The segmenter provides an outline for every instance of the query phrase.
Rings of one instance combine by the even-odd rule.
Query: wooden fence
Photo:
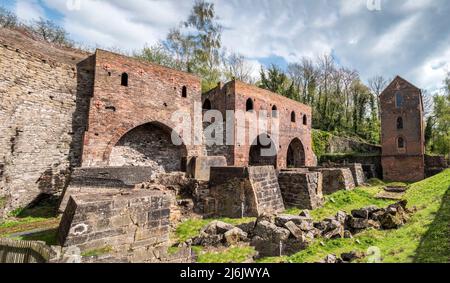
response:
[[[44,263],[48,262],[51,256],[52,252],[51,248],[42,242],[13,240],[10,239],[0,238],[0,263]]]

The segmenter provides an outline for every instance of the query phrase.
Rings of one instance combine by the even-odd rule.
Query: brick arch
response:
[[[287,150],[286,161],[286,166],[288,167],[295,168],[304,167],[306,164],[306,153],[304,145],[300,138],[294,138],[290,143]]]
[[[250,166],[258,166],[273,165],[276,169],[278,166],[278,150],[277,146],[272,138],[266,133],[265,133],[258,136],[255,140],[250,147],[249,156],[248,160]],[[262,156],[261,151],[264,149],[270,149],[272,145],[275,147],[274,149],[276,152],[274,156]],[[263,138],[270,138],[270,144],[268,145],[262,143],[261,140]]]
[[[110,156],[113,149],[125,135],[142,126],[147,125],[154,125],[160,128],[170,135],[174,130],[174,126],[155,120],[151,119],[143,122],[129,123],[121,125],[118,130],[115,131],[112,137],[107,145],[103,155],[103,161],[108,163]],[[187,150],[186,143],[184,140],[182,146],[187,156]],[[182,137],[177,133],[178,137]]]

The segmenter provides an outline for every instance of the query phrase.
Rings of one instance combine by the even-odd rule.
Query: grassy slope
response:
[[[390,201],[382,200],[374,198],[376,194],[381,191],[381,187],[369,187],[367,188],[358,188],[352,191],[340,191],[333,194],[329,196],[325,196],[325,203],[323,207],[315,210],[311,211],[312,216],[316,221],[324,219],[324,218],[334,216],[339,211],[351,212],[354,209],[356,209],[371,205],[376,205],[380,207],[384,207],[394,202]],[[301,210],[293,208],[295,209],[288,209],[285,213],[290,214],[298,215]]]
[[[423,263],[434,262],[441,263],[450,261],[450,169],[441,174],[412,185],[404,197],[408,202],[409,207],[417,207],[418,210],[407,224],[399,229],[386,231],[368,230],[358,235],[353,239],[343,239],[323,241],[318,241],[307,249],[287,259],[292,262],[314,262],[324,258],[328,254],[332,253],[339,255],[343,252],[355,250],[366,252],[369,247],[376,247],[381,251],[381,262],[394,263],[421,262]],[[334,205],[328,202],[324,209],[330,212],[337,209],[333,209]],[[280,259],[265,259],[265,262],[278,261]]]

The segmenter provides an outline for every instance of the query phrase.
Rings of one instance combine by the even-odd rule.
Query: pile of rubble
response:
[[[358,233],[365,229],[371,228],[378,229],[395,229],[406,223],[409,218],[410,211],[406,208],[407,201],[402,201],[384,208],[379,208],[375,206],[370,206],[357,210],[353,210],[350,215],[341,211],[337,213],[335,217],[327,218],[318,222],[314,222],[307,209],[297,216],[291,215],[285,215],[271,216],[265,215],[258,217],[256,221],[235,226],[218,221],[214,221],[203,228],[199,236],[193,239],[192,245],[209,246],[228,246],[236,244],[240,242],[248,243],[256,249],[261,257],[292,255],[304,249],[317,238],[333,239],[340,238],[352,238],[354,234]]]

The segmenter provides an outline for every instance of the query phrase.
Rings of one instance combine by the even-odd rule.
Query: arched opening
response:
[[[403,119],[402,117],[398,117],[397,122],[397,129],[399,129],[399,130],[404,128]]]
[[[253,101],[251,98],[249,98],[246,103],[246,111],[249,112],[254,110],[254,106]]]
[[[306,115],[303,115],[303,125],[308,125],[308,119]]]
[[[160,123],[154,122],[136,127],[124,135],[112,149],[109,159],[109,166],[121,167],[126,166],[130,166],[153,167],[156,173],[161,172],[168,172],[181,171],[183,167],[182,164],[182,159],[187,156],[187,151],[185,145],[177,146],[172,141],[172,130],[168,127]]]
[[[272,108],[272,117],[277,118],[278,116],[278,110],[275,104]]]
[[[206,99],[203,104],[202,109],[205,110],[210,110],[212,109],[212,105],[210,100],[208,99]]]
[[[294,123],[296,122],[296,113],[293,111],[292,110],[291,117],[291,122]]]
[[[183,98],[187,98],[187,87],[185,86],[183,86],[182,91],[182,96]]]
[[[129,77],[127,73],[122,73],[121,78],[121,84],[122,86],[126,86],[127,88],[128,84]]]
[[[296,168],[303,167],[306,165],[305,160],[305,152],[304,147],[301,141],[297,138],[295,138],[290,144],[288,149],[287,156],[287,167],[290,168]]]
[[[397,145],[398,149],[404,149],[406,147],[406,143],[404,138],[403,137],[399,137],[397,140]]]
[[[277,148],[275,144],[271,138],[266,134],[262,134],[254,141],[250,148],[249,159],[249,166],[265,166],[272,165],[277,169]]]

